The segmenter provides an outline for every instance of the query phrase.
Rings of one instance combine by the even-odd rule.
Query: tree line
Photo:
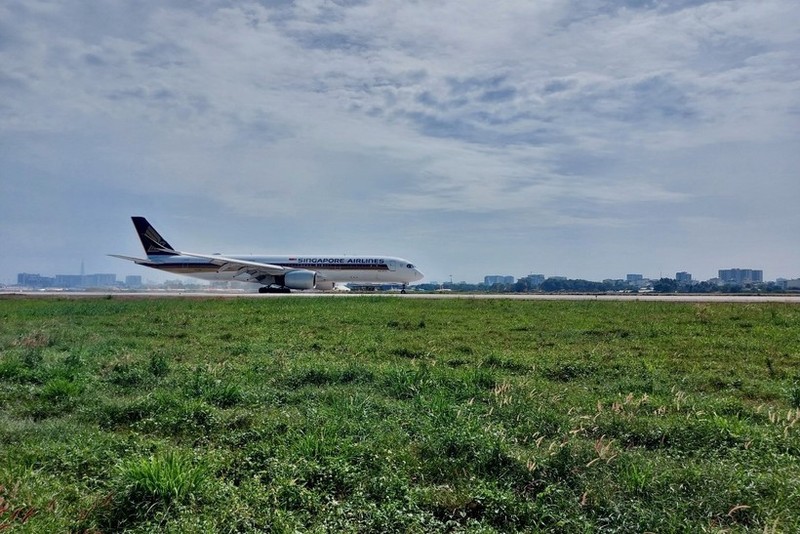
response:
[[[580,279],[556,278],[548,278],[540,284],[531,284],[529,280],[524,277],[511,284],[497,284],[487,285],[462,282],[456,283],[432,284],[428,283],[416,285],[417,289],[425,291],[448,290],[466,292],[514,293],[538,292],[547,293],[595,293],[618,292],[637,292],[637,288],[623,280],[595,281]],[[700,281],[687,283],[668,278],[661,278],[652,282],[652,286],[644,290],[659,293],[730,293],[751,292],[755,291],[768,293],[786,291],[774,282],[742,285],[728,284],[719,285],[705,281]]]

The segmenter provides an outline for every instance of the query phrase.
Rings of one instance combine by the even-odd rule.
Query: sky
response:
[[[158,280],[157,272],[106,256],[143,254],[129,216],[145,215],[175,248],[194,252],[395,255],[412,260],[430,281],[480,281],[488,274],[523,276],[532,273],[598,280],[640,273],[653,279],[686,270],[702,281],[732,267],[763,269],[765,279],[800,278],[800,4],[795,0],[514,0],[490,2],[483,0],[236,0],[142,0],[134,2],[4,0],[0,12],[0,283],[15,283],[17,273],[70,274],[107,272]]]

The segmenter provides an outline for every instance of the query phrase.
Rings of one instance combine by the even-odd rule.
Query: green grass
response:
[[[0,299],[0,529],[23,532],[171,531],[528,532],[791,532],[800,528],[800,307],[781,304],[720,304],[474,300],[367,298],[174,299]]]

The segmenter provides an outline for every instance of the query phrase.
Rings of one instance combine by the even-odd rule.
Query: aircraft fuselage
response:
[[[318,282],[346,283],[351,282],[386,283],[410,283],[421,279],[422,275],[410,262],[402,258],[389,256],[379,257],[351,256],[296,256],[288,255],[278,256],[236,255],[225,256],[227,257],[254,263],[262,263],[281,266],[289,270],[307,270],[316,272]],[[186,275],[212,281],[234,281],[242,277],[242,271],[238,269],[227,269],[202,258],[178,255],[159,257],[150,256],[147,261],[136,262],[142,265],[175,274]]]

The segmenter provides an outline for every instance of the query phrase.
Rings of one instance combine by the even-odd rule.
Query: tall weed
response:
[[[130,503],[134,506],[146,508],[154,504],[165,504],[178,503],[190,498],[199,498],[210,475],[206,467],[202,463],[197,463],[187,454],[171,450],[164,454],[125,461],[118,468],[118,478]]]

